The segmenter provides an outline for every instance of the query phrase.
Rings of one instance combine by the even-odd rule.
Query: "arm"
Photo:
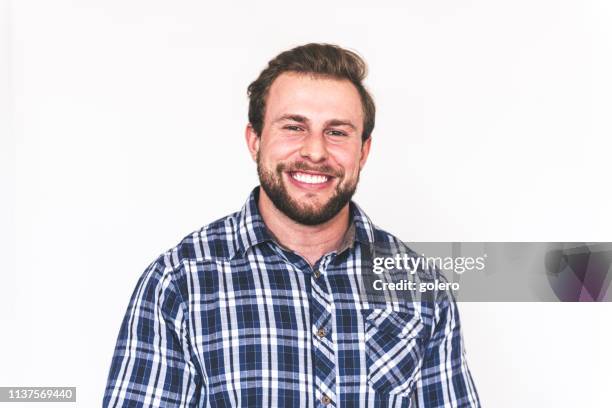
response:
[[[163,273],[164,267],[162,258],[149,267],[141,277],[131,299],[119,333],[109,375],[102,407],[191,407],[196,405],[200,396],[200,380],[195,367],[191,359],[186,336],[187,326],[181,297],[175,288],[171,273]]]
[[[416,384],[415,400],[418,408],[447,408],[480,407],[480,401],[470,372],[468,368],[460,327],[460,321],[457,306],[451,294],[447,293],[439,293],[435,303],[434,314],[433,331],[425,352],[422,369]]]

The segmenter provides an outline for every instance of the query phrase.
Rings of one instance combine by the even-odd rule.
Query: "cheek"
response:
[[[285,139],[277,138],[272,136],[267,139],[266,143],[262,143],[261,147],[261,151],[262,157],[265,157],[267,162],[276,162],[286,160],[289,158],[299,150],[299,145],[286,138]]]
[[[343,168],[346,174],[346,177],[351,177],[359,172],[359,165],[361,157],[360,150],[353,148],[348,149],[334,149],[332,155],[336,163]]]

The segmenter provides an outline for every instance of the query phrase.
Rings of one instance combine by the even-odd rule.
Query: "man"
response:
[[[194,232],[151,264],[138,283],[120,331],[104,399],[104,407],[263,407],[414,407],[472,407],[481,406],[466,362],[455,301],[445,293],[436,294],[433,303],[403,302],[397,309],[371,303],[363,296],[360,269],[370,243],[400,241],[376,227],[351,199],[369,154],[375,114],[374,102],[362,83],[366,73],[365,63],[355,53],[328,44],[309,44],[284,52],[274,58],[248,89],[250,101],[246,143],[257,166],[261,187],[253,190],[242,210]]]

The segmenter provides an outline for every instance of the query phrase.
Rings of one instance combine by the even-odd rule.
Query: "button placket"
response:
[[[313,276],[317,281],[325,272],[327,267],[331,261],[333,254],[327,254],[316,264],[314,269],[313,272]]]
[[[336,396],[334,391],[336,388],[336,368],[337,364],[335,347],[332,342],[331,329],[333,325],[333,298],[330,292],[329,281],[324,275],[326,274],[326,268],[332,258],[330,253],[321,259],[314,267],[312,271],[311,300],[312,298],[312,322],[313,358],[315,375],[316,393],[320,396],[319,400],[322,406],[333,406],[333,401]]]

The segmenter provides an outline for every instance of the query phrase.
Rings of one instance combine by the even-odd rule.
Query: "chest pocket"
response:
[[[365,347],[367,367],[368,382],[373,389],[382,394],[397,395],[405,397],[409,396],[412,391],[416,377],[421,368],[423,355],[423,337],[424,325],[417,310],[412,309],[408,311],[396,311],[389,309],[364,309],[363,313],[365,328]]]

